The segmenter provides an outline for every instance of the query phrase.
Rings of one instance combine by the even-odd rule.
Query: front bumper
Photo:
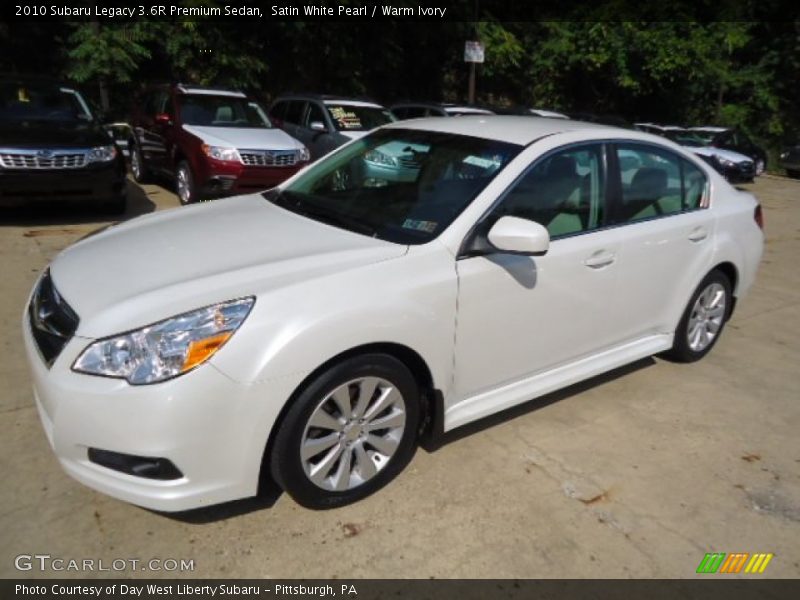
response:
[[[258,192],[275,187],[296,173],[309,163],[300,163],[291,166],[275,167],[247,166],[240,163],[208,160],[208,164],[201,171],[198,183],[203,197],[214,197]]]
[[[70,366],[92,340],[73,336],[49,369],[35,345],[27,312],[23,320],[24,345],[32,376],[35,402],[49,443],[67,473],[89,487],[128,502],[159,511],[182,511],[255,495],[258,490],[261,461],[269,434],[285,399],[291,392],[285,384],[238,384],[211,364],[207,364],[183,376],[155,385],[133,386],[122,380],[74,373]],[[181,471],[178,478],[163,480],[131,475],[89,461],[89,448],[137,456],[162,457],[172,462]]]
[[[756,175],[756,171],[754,163],[751,162],[747,163],[738,163],[731,166],[722,166],[722,172],[724,176],[729,182],[736,183],[753,181]]]
[[[96,164],[74,169],[57,169],[49,170],[0,168],[0,206],[6,207],[21,206],[31,203],[98,202],[109,201],[124,195],[126,189],[124,160],[119,158],[106,164]]]

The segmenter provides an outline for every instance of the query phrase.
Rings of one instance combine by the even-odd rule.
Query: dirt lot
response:
[[[657,359],[642,362],[467,429],[433,455],[420,450],[406,472],[381,493],[353,506],[326,512],[305,511],[284,495],[268,501],[245,501],[176,517],[153,513],[95,493],[66,477],[49,449],[35,410],[21,347],[20,320],[25,298],[37,275],[59,250],[104,223],[89,214],[7,213],[0,217],[2,361],[0,365],[0,577],[82,575],[74,572],[17,572],[13,559],[20,554],[44,554],[67,559],[194,559],[193,577],[437,577],[691,577],[706,552],[774,552],[765,577],[800,577],[800,259],[800,181],[764,176],[750,187],[764,204],[768,242],[756,287],[742,303],[716,349],[700,363],[680,366]],[[176,197],[162,187],[132,185],[130,216],[177,206]],[[172,576],[163,572],[119,573],[117,575]]]

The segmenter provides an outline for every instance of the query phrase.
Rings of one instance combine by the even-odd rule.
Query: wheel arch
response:
[[[731,306],[727,315],[726,320],[731,318],[735,308],[737,300],[737,288],[739,276],[737,268],[732,262],[724,261],[714,266],[709,272],[719,271],[727,277],[731,285]]]
[[[299,395],[307,386],[323,373],[337,364],[351,358],[368,354],[383,354],[396,359],[409,369],[420,388],[421,414],[418,439],[421,446],[430,452],[436,448],[443,433],[444,417],[444,405],[442,392],[434,387],[433,374],[425,359],[415,350],[404,344],[393,342],[374,342],[353,347],[338,354],[325,361],[305,377],[292,393],[282,407],[269,433],[261,460],[259,479],[259,493],[266,491],[265,486],[274,485],[269,466],[269,459],[276,434],[285,418],[286,414]]]

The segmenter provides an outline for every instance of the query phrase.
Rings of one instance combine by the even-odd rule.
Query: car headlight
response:
[[[100,146],[92,148],[88,154],[88,158],[89,162],[108,162],[113,160],[117,155],[116,147],[113,145]]]
[[[366,161],[382,165],[396,167],[398,166],[398,162],[396,158],[376,149],[374,149],[367,152],[364,156]]]
[[[310,152],[307,147],[303,146],[302,149],[296,151],[296,160],[299,162],[308,162],[310,159]]]
[[[735,163],[734,162],[721,157],[718,155],[714,155],[714,159],[722,166],[727,168],[731,168],[735,167]]]
[[[74,363],[73,370],[83,373],[124,379],[135,385],[156,383],[181,375],[204,363],[222,347],[244,321],[256,299],[250,297],[213,305],[173,317],[134,331],[97,341],[89,345]]]
[[[203,143],[202,149],[205,154],[211,158],[222,161],[232,161],[239,162],[241,161],[240,156],[236,148],[230,147],[211,146]]]

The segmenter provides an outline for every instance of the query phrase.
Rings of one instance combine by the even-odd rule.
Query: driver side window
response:
[[[605,176],[602,144],[593,144],[562,150],[538,160],[511,188],[493,214],[494,220],[503,216],[514,216],[535,221],[546,227],[552,238],[577,234],[598,228],[602,224],[605,199]]]

